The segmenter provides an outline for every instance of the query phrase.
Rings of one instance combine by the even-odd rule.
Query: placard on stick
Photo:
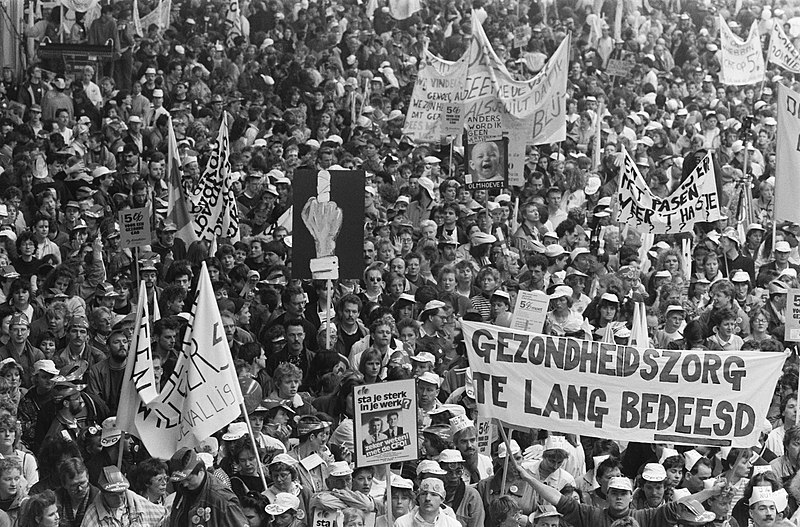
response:
[[[543,329],[549,305],[549,296],[543,292],[537,291],[519,291],[517,295],[516,303],[514,311],[512,315],[511,328],[513,329],[541,333]]]
[[[800,289],[789,289],[787,297],[787,307],[785,321],[785,340],[787,341],[800,342]]]
[[[380,464],[414,460],[417,456],[417,411],[416,388],[414,378],[383,383],[354,387],[355,420],[354,424],[356,457],[356,466],[371,466]]]
[[[120,235],[120,246],[123,248],[141,247],[152,243],[151,222],[150,214],[147,207],[126,209],[119,212]]]

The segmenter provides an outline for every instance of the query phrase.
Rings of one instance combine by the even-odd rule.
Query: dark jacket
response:
[[[235,527],[249,525],[247,520],[234,493],[210,474],[206,473],[204,480],[198,492],[187,493],[184,489],[178,489],[169,519],[168,527],[182,527],[202,523],[207,527]],[[203,518],[194,519],[201,511]]]

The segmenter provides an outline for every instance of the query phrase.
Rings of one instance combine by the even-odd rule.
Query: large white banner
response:
[[[722,16],[719,17],[721,42],[721,79],[724,84],[733,85],[744,85],[760,83],[764,79],[765,67],[762,49],[756,22],[752,24],[747,41],[743,40],[734,34],[730,29]]]
[[[770,38],[770,43],[767,58],[768,62],[773,63],[793,73],[800,73],[800,53],[785,33],[780,22],[776,21]]]
[[[696,222],[708,222],[720,219],[720,207],[718,198],[713,160],[709,152],[686,179],[666,198],[658,197],[653,193],[628,152],[624,150],[618,193],[617,221],[635,227],[640,231],[655,234],[674,234],[690,232]]]
[[[798,196],[800,196],[800,178],[796,177],[798,168],[800,164],[800,94],[779,83],[778,87],[776,165],[775,202],[774,210],[775,218],[796,222],[800,222],[800,206],[798,206]]]
[[[570,37],[565,38],[537,76],[525,81],[519,81],[514,78],[494,51],[477,17],[473,16],[472,36],[468,50],[458,61],[447,61],[426,52],[415,86],[403,131],[416,141],[438,143],[449,137],[458,136],[464,129],[471,144],[501,139],[504,135],[509,138],[508,157],[509,181],[513,184],[524,184],[524,157],[526,145],[548,144],[566,140],[566,110],[565,103],[570,43]]]
[[[704,445],[726,447],[750,447],[757,443],[770,405],[774,388],[788,353],[684,351],[659,350],[535,334],[482,323],[463,321],[463,327],[479,415],[486,418],[496,418],[511,425],[645,443],[664,442],[688,445]]]
[[[412,94],[404,125],[403,132],[417,142],[445,142],[448,137],[453,138],[459,136],[462,130],[464,115],[464,106],[458,97],[463,91],[467,69],[467,58],[466,54],[457,61],[452,62],[438,59],[426,50],[423,54],[422,62]]]
[[[141,396],[121,401],[120,408],[135,409],[134,426],[128,431],[140,438],[151,455],[161,459],[169,459],[179,448],[199,446],[200,442],[226,426],[240,415],[243,399],[205,261],[200,272],[197,295],[190,312],[190,320],[174,370],[156,398],[149,404],[142,402]],[[135,353],[135,366],[127,368],[122,393],[132,393],[125,387],[136,380],[128,373],[152,369],[152,355]]]
[[[154,24],[163,30],[169,27],[170,23],[170,18],[172,6],[172,0],[160,0],[156,8],[143,17],[140,17],[138,4],[138,0],[134,0],[133,5],[133,11],[132,20],[134,25],[135,33],[140,36],[145,36],[150,26]]]

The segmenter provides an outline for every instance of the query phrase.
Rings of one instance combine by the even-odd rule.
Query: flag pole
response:
[[[505,486],[506,482],[509,459],[512,455],[511,445],[506,433],[502,421],[497,420],[498,427],[500,431],[502,438],[505,443],[507,452],[505,459],[503,475],[501,486],[501,494],[505,492]]]
[[[331,351],[332,346],[330,336],[330,330],[331,322],[330,313],[332,305],[332,280],[328,279],[326,282],[326,302],[325,325],[325,330],[326,334],[325,339],[326,347],[326,351]]]
[[[254,448],[254,452],[258,461],[258,471],[260,479],[265,491],[268,487],[263,469],[262,461],[259,455],[258,447],[255,438],[254,433],[243,398],[240,402],[240,407],[249,431],[250,431],[251,445]]]
[[[394,523],[393,519],[392,502],[391,478],[392,476],[390,463],[386,463],[385,466],[386,495],[387,495],[386,501],[387,501],[386,511],[387,521],[387,525],[393,525]]]

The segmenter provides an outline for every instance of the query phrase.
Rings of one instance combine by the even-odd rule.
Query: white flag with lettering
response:
[[[743,40],[733,33],[728,26],[723,17],[720,16],[721,58],[721,81],[728,85],[744,85],[760,83],[764,79],[765,73],[765,66],[759,33],[757,27],[757,22],[753,22],[747,40]]]
[[[781,26],[781,23],[776,21],[770,38],[770,44],[767,56],[767,60],[793,73],[800,73],[800,53],[788,37]]]
[[[190,319],[174,370],[156,399],[147,405],[141,401],[130,406],[137,407],[134,430],[129,431],[140,438],[151,455],[161,459],[168,459],[181,447],[193,448],[240,416],[243,399],[207,267],[204,261],[201,269],[196,297],[190,313]]]

